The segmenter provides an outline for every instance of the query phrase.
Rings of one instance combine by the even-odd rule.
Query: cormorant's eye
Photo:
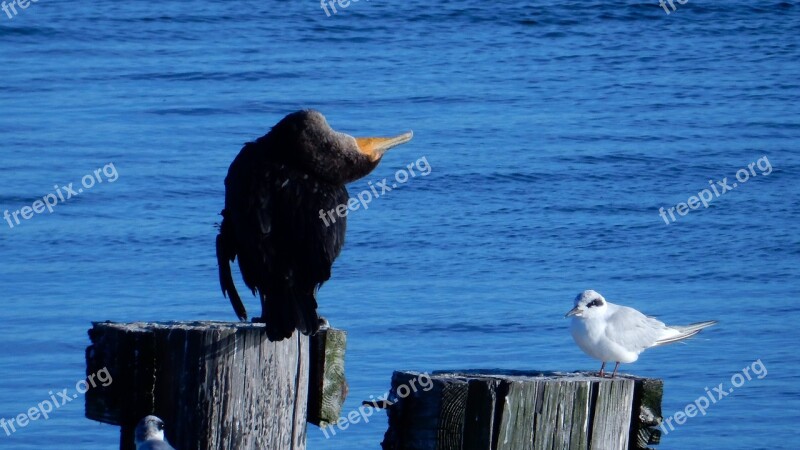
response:
[[[164,423],[162,422],[160,423],[158,423],[158,429],[160,430],[164,430]]]

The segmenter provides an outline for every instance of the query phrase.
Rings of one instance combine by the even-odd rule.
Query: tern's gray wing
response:
[[[639,352],[647,348],[654,346],[667,330],[666,325],[656,319],[649,317],[634,309],[623,306],[615,305],[616,309],[607,318],[606,337],[617,344],[630,351]]]
[[[136,450],[176,450],[172,446],[165,441],[155,440],[150,440],[142,443]]]

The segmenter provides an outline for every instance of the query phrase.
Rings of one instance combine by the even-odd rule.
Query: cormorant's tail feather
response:
[[[219,270],[219,278],[223,296],[229,297],[230,301],[239,320],[243,321],[247,321],[247,314],[246,309],[239,295],[232,278],[230,263],[232,259],[228,255],[225,248],[222,234],[218,234],[216,241],[216,252]]]
[[[291,337],[294,331],[298,330],[306,335],[315,334],[319,329],[319,320],[316,309],[317,305],[314,293],[298,293],[291,288],[287,288],[279,295],[267,295],[268,298],[262,297],[262,304],[265,310],[262,319],[267,325],[267,332],[270,340],[277,341]]]
[[[297,320],[297,329],[305,335],[314,335],[319,329],[319,317],[317,313],[317,304],[314,291],[313,290],[309,293],[299,294],[295,296],[294,307],[295,305],[295,313]]]
[[[684,340],[696,335],[702,330],[719,322],[716,321],[706,321],[683,326],[672,326],[670,328],[678,332],[678,334],[658,340],[655,344],[656,346],[668,344]]]

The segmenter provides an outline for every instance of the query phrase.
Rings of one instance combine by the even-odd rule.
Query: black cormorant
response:
[[[412,132],[389,138],[356,138],[333,130],[321,113],[313,110],[304,110],[287,115],[263,137],[245,144],[230,166],[225,182],[225,206],[216,245],[220,282],[224,296],[228,296],[239,319],[247,321],[247,313],[233,282],[230,265],[237,257],[245,284],[261,300],[262,316],[252,320],[265,323],[270,340],[279,340],[290,337],[296,329],[305,334],[314,334],[319,328],[316,297],[317,289],[331,277],[331,266],[341,250],[345,239],[346,217],[337,217],[335,221],[322,220],[321,211],[327,212],[347,203],[349,198],[345,184],[366,176],[377,166],[386,150],[411,140]]]

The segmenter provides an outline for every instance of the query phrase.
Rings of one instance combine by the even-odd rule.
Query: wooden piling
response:
[[[344,365],[344,354],[346,346],[346,331],[328,328],[320,331],[310,340],[310,383],[308,403],[308,422],[323,427],[338,421],[342,406],[347,396],[349,388],[345,378]]]
[[[383,450],[521,450],[560,449],[605,450],[645,449],[649,445],[659,443],[660,431],[655,428],[661,420],[661,400],[663,384],[660,380],[619,376],[613,379],[601,378],[585,373],[564,373],[525,371],[479,371],[436,372],[430,376],[431,383],[420,384],[428,375],[415,372],[395,372],[392,378],[388,409],[389,427],[382,444]]]
[[[308,337],[296,332],[291,338],[277,342],[268,341],[264,324],[215,322],[123,323],[94,323],[89,335],[92,343],[86,350],[87,376],[106,367],[113,380],[108,386],[98,386],[86,392],[86,416],[91,419],[121,426],[120,450],[133,450],[133,429],[140,418],[153,413],[164,420],[166,439],[180,450],[242,449],[246,448],[304,450],[306,446],[310,343]],[[333,370],[323,365],[315,370],[324,374]],[[343,359],[344,342],[337,351]],[[313,346],[319,345],[316,337],[312,337]],[[336,329],[332,334],[344,333]]]

